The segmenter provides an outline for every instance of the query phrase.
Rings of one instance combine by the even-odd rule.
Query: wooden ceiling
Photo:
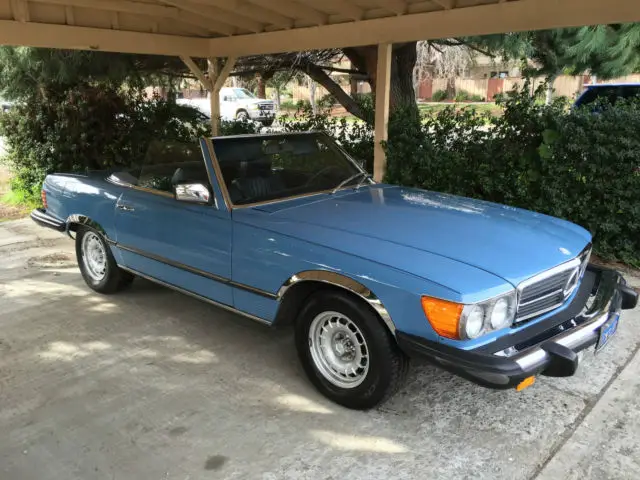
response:
[[[207,57],[212,56],[234,56],[393,42],[605,23],[640,21],[640,0],[0,0],[0,44]]]

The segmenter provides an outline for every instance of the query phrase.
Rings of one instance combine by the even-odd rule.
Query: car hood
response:
[[[569,222],[538,213],[483,201],[434,192],[379,184],[356,191],[349,190],[319,197],[308,197],[290,201],[269,204],[254,208],[270,213],[272,218],[297,223],[304,232],[304,224],[319,226],[326,235],[340,235],[341,231],[385,241],[442,256],[476,267],[501,277],[515,285],[525,279],[577,256],[591,240],[591,235],[585,229]],[[323,238],[315,238],[316,243],[323,243]]]
[[[256,98],[253,98],[249,99],[243,99],[239,100],[239,103],[243,103],[248,105],[251,104],[274,104],[274,100]]]

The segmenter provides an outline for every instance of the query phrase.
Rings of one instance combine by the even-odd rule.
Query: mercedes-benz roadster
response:
[[[616,271],[590,265],[591,235],[584,229],[567,221],[511,207],[444,194],[377,183],[329,137],[318,133],[223,137],[201,140],[200,145],[181,145],[155,141],[140,168],[48,175],[41,190],[44,207],[31,212],[36,223],[65,232],[75,238],[78,264],[88,286],[99,293],[113,293],[128,286],[135,277],[143,277],[271,326],[293,325],[298,355],[311,382],[327,397],[350,408],[365,409],[375,406],[399,389],[412,356],[419,355],[476,383],[495,388],[526,388],[537,375],[570,376],[577,370],[580,350],[605,348],[617,328],[621,310],[636,307],[637,295]]]

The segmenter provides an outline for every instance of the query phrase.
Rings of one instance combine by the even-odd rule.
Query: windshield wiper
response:
[[[368,175],[366,172],[360,171],[341,182],[332,190],[331,194],[335,193],[341,188],[357,178],[363,175],[367,176]]]
[[[355,187],[357,191],[364,183],[372,178],[372,176],[371,175],[367,173],[367,174],[363,176],[362,181],[361,179]]]

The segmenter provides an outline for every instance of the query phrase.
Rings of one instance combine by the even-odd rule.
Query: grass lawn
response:
[[[0,222],[10,220],[22,218],[28,215],[29,211],[37,206],[31,202],[26,202],[21,196],[10,190],[10,177],[9,170],[0,163]]]
[[[501,116],[503,111],[502,108],[494,103],[466,103],[444,102],[439,103],[419,103],[418,108],[423,115],[434,115],[449,107],[452,107],[458,110],[466,108],[474,110],[480,113],[489,113],[493,116]]]

